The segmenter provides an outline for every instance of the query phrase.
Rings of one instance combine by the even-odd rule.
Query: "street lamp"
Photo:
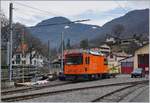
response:
[[[63,66],[64,68],[63,61],[63,54],[64,54],[63,41],[64,39],[63,38],[64,30],[61,34],[61,69],[63,72]],[[66,29],[70,28],[70,26],[64,26],[64,29]]]

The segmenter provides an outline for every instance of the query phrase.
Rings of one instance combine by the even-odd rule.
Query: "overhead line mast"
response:
[[[9,42],[10,46],[9,44],[10,48],[9,55],[10,56],[9,61],[9,81],[12,81],[12,48],[13,42],[12,38],[13,30],[12,24],[13,12],[13,3],[10,3],[9,10],[9,23],[10,37],[10,44]]]

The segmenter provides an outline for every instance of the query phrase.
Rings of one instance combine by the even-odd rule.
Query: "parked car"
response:
[[[136,78],[137,77],[142,77],[140,78],[144,77],[144,72],[142,68],[136,68],[136,70],[135,68],[131,74],[131,78],[135,78],[134,77]]]

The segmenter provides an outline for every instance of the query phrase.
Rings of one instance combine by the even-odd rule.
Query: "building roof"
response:
[[[16,52],[27,52],[28,50],[28,45],[26,44],[20,44],[17,49]]]
[[[100,45],[100,48],[109,48],[110,50],[110,46],[106,45],[108,44],[106,44]]]
[[[132,56],[128,54],[123,51],[122,52],[118,52],[114,53],[113,54],[119,57],[127,57]]]
[[[64,50],[63,56],[64,55],[63,57],[65,57],[66,54],[73,54],[76,53],[74,54],[79,53],[85,53],[95,55],[99,55],[104,56],[104,55],[101,51],[100,52],[98,48],[94,48],[90,49],[74,49]],[[61,54],[62,53],[58,54],[58,58],[61,58]]]

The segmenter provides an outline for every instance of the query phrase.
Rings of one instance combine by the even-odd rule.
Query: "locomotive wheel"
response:
[[[93,75],[88,75],[88,79],[90,80],[94,80],[98,79],[98,75],[96,74],[91,74]]]
[[[75,76],[74,79],[74,81],[77,81],[78,80],[78,76]]]
[[[102,79],[102,75],[100,74],[98,74],[98,79]]]
[[[95,78],[96,80],[100,78],[99,77],[98,74],[95,74]]]
[[[88,75],[88,79],[90,80],[94,79],[92,77],[92,75]]]
[[[106,79],[107,77],[107,75],[106,74],[102,74],[102,79]]]

